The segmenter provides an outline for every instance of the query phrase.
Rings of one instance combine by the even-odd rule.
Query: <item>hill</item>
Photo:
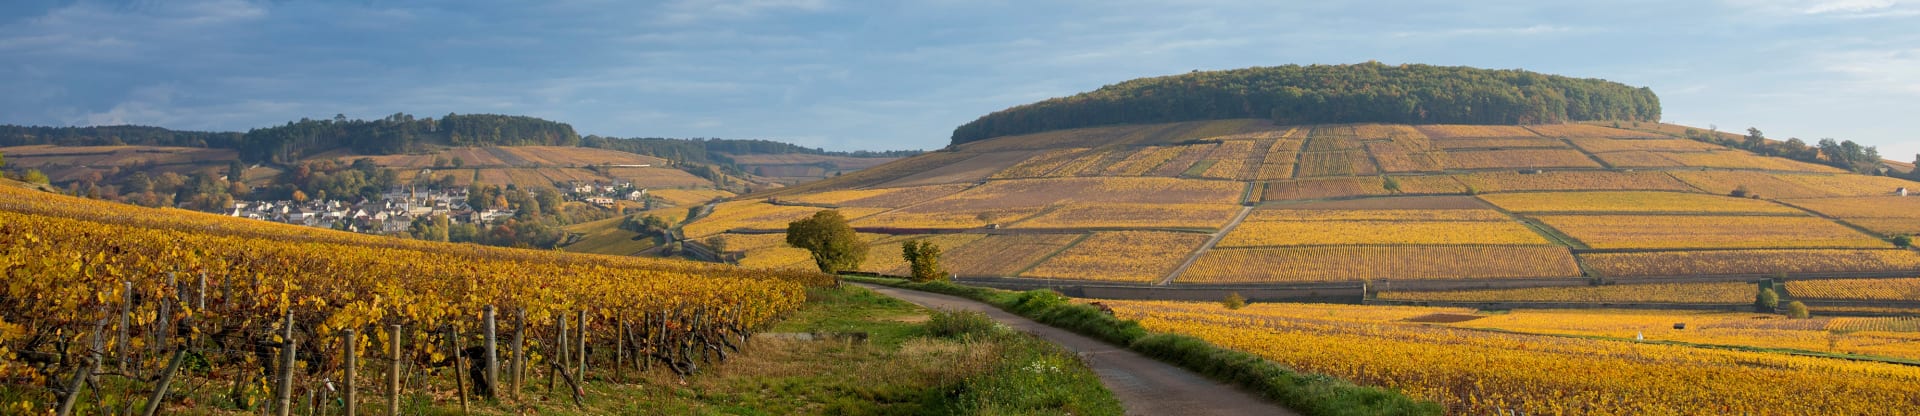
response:
[[[866,271],[900,273],[898,242],[927,238],[946,248],[946,266],[965,280],[1002,285],[1065,285],[1115,296],[1177,296],[1111,288],[1166,289],[1214,299],[1226,292],[1193,290],[1237,287],[1252,296],[1358,301],[1385,292],[1658,283],[1751,282],[1785,273],[1789,289],[1803,279],[1904,277],[1920,273],[1920,254],[1897,246],[1894,237],[1920,232],[1920,198],[1897,196],[1896,190],[1920,185],[1904,179],[1853,174],[1831,166],[1772,157],[1685,137],[1686,127],[1643,122],[1519,125],[1275,124],[1262,118],[1071,129],[973,142],[828,180],[758,194],[720,205],[713,215],[684,227],[690,239],[719,235],[747,256],[743,264],[777,268],[806,268],[805,254],[781,247],[777,237],[785,222],[824,208],[840,209],[874,245]]]
[[[1196,71],[1187,74],[1131,80],[1072,96],[1052,99],[996,112],[956,128],[951,138],[954,146],[995,137],[1118,124],[1155,123],[1251,118],[1265,118],[1284,124],[1379,122],[1411,124],[1545,124],[1594,120],[1658,121],[1661,113],[1658,97],[1650,90],[1597,79],[1582,79],[1517,70],[1500,70],[1422,65],[1389,66],[1372,61],[1364,64],[1261,67],[1221,71]]]

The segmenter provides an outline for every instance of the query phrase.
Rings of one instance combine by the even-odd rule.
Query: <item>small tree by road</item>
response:
[[[791,222],[787,230],[786,241],[790,246],[808,250],[820,271],[829,274],[836,274],[843,271],[855,270],[864,262],[868,249],[867,244],[861,241],[842,215],[836,210],[822,210],[808,218]]]

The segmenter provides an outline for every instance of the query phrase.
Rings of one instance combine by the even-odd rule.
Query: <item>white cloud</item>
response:
[[[673,23],[690,23],[713,20],[724,20],[753,18],[767,14],[783,12],[815,12],[827,9],[829,5],[827,0],[680,0],[666,6],[667,12],[664,20]]]
[[[1851,79],[1854,86],[1861,92],[1886,91],[1890,90],[1910,94],[1920,95],[1920,48],[1904,49],[1855,51],[1824,54],[1815,59],[1819,62],[1826,62],[1824,69],[1830,72],[1841,74]]]
[[[1897,0],[1726,0],[1725,4],[1737,9],[1755,13],[1782,16],[1826,16],[1864,18],[1913,16],[1920,11],[1909,4],[1904,6]]]

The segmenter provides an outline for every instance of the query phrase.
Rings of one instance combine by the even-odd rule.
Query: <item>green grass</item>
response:
[[[1319,374],[1300,373],[1254,355],[1219,347],[1200,339],[1184,335],[1155,333],[1145,330],[1137,322],[1121,320],[1103,313],[1091,306],[1070,303],[1068,298],[1050,290],[1019,292],[959,285],[942,281],[915,283],[902,280],[848,276],[845,280],[885,285],[960,296],[985,302],[1043,323],[1093,337],[1187,369],[1214,379],[1240,386],[1307,415],[1438,415],[1443,411],[1436,403],[1419,401],[1392,390],[1354,385],[1347,381]]]
[[[823,340],[800,340],[761,335],[725,362],[703,363],[698,374],[681,378],[659,366],[645,372],[629,370],[618,376],[606,365],[609,351],[597,351],[587,380],[584,406],[575,406],[563,382],[549,392],[546,371],[530,369],[522,400],[472,400],[472,414],[485,415],[822,415],[1121,415],[1121,405],[1077,356],[1057,346],[992,322],[983,315],[932,311],[849,284],[840,288],[810,288],[806,305],[763,332],[798,333],[867,334],[865,341],[843,337]],[[258,414],[259,410],[241,411],[224,397],[230,382],[230,368],[190,373],[177,387],[163,414],[210,415]],[[451,376],[444,367],[436,372],[414,371],[401,405],[404,414],[461,415]],[[361,414],[384,414],[386,396],[381,391],[384,363],[372,363],[361,374]],[[102,404],[116,408],[145,401],[145,385],[107,376]],[[50,396],[36,387],[0,384],[0,405],[46,402]],[[77,414],[96,414],[90,394],[82,396]],[[304,392],[297,393],[294,414],[307,414]],[[936,335],[927,327],[936,322],[944,328],[961,328]],[[257,387],[249,395],[258,403],[269,397]],[[0,414],[15,414],[8,406]]]
[[[603,254],[628,256],[636,254],[654,247],[656,242],[654,238],[637,238],[640,234],[618,228],[618,224],[624,219],[623,215],[606,219],[576,224],[565,227],[566,231],[582,234],[581,240],[564,247],[567,252]]]

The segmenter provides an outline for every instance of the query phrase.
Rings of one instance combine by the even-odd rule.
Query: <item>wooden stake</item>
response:
[[[454,370],[453,372],[456,383],[456,395],[458,396],[463,414],[469,414],[470,411],[466,393],[465,381],[466,375],[462,373],[465,371],[463,352],[464,348],[464,342],[460,336],[456,326],[449,329],[454,347]]]
[[[296,358],[296,344],[293,338],[293,319],[290,311],[285,316],[285,327],[282,354],[284,359],[280,374],[280,379],[278,385],[278,415],[283,416],[291,416],[292,404],[292,382]]]
[[[345,355],[344,394],[345,416],[356,416],[357,412],[356,400],[357,396],[356,383],[357,377],[357,339],[355,330],[348,329],[344,332],[345,344]]]
[[[497,399],[499,395],[497,393],[499,385],[498,380],[499,367],[497,343],[496,309],[492,304],[484,307],[484,325],[485,343],[484,348],[485,360],[485,376],[486,390],[490,399]]]
[[[132,281],[125,281],[123,285],[121,312],[115,349],[117,361],[116,370],[124,375],[128,373],[129,352],[131,348],[130,332],[133,297],[133,285]]]
[[[558,329],[556,342],[553,348],[556,353],[552,359],[563,367],[570,361],[568,358],[569,345],[567,341],[568,319],[563,312],[557,316]],[[549,395],[554,387],[558,374],[554,373],[550,373],[549,383],[547,388]]]
[[[389,327],[390,333],[391,365],[388,375],[388,415],[400,415],[402,355],[402,326],[396,324]]]
[[[577,311],[577,321],[579,325],[578,348],[579,355],[578,360],[578,366],[579,382],[584,384],[586,379],[588,356],[587,358],[588,328],[587,313],[585,310]]]
[[[513,369],[512,396],[515,401],[520,401],[527,360],[524,350],[524,339],[526,327],[526,316],[524,308],[516,310],[516,326],[514,334],[512,349],[512,357]]]
[[[618,321],[617,333],[615,338],[616,350],[616,360],[612,367],[616,371],[615,378],[616,382],[625,380],[624,371],[626,360],[626,337],[627,329],[625,321]]]

